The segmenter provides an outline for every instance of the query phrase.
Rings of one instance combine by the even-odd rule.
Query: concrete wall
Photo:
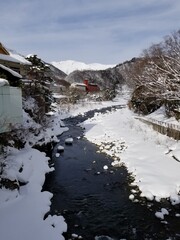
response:
[[[19,88],[7,86],[2,86],[4,87],[0,87],[0,133],[6,132],[10,130],[11,130],[12,126],[16,124],[21,124],[23,119],[22,112],[22,96],[21,89]]]

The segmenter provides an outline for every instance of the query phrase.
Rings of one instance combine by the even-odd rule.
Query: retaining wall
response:
[[[175,139],[176,140],[180,140],[180,126],[178,125],[167,123],[160,121],[152,119],[147,119],[138,117],[137,119],[151,126],[152,126],[153,129],[158,132],[164,135],[168,135],[166,136],[171,137]]]

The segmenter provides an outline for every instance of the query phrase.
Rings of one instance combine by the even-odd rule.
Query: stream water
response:
[[[69,127],[69,131],[64,133],[59,137],[60,141],[54,148],[51,156],[55,166],[55,171],[48,175],[43,189],[53,193],[52,203],[50,213],[51,214],[63,215],[68,225],[68,231],[64,235],[65,239],[105,240],[116,239],[159,239],[180,239],[180,226],[179,219],[168,216],[168,222],[162,222],[155,217],[155,211],[159,210],[162,206],[174,211],[168,202],[164,201],[163,203],[149,202],[142,198],[136,203],[129,200],[130,190],[133,188],[129,186],[132,178],[127,172],[126,168],[122,166],[117,168],[110,166],[113,159],[105,154],[97,152],[98,150],[97,146],[83,138],[83,130],[77,124],[94,115],[95,111],[91,111],[84,115],[73,118],[66,119],[65,124]],[[74,140],[72,145],[65,145],[65,139],[72,136]],[[65,149],[57,158],[58,145],[63,145]],[[107,108],[99,111],[103,112],[116,110],[114,108]],[[103,166],[108,165],[108,169],[104,171]]]

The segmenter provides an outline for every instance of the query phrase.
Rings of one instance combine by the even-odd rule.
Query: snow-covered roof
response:
[[[18,54],[12,53],[10,51],[10,56],[17,60],[18,61],[22,64],[27,65],[32,65],[32,63],[25,59],[26,58]]]
[[[74,87],[78,86],[85,87],[86,87],[86,84],[82,83],[72,83],[71,86]]]
[[[17,63],[20,63],[18,60],[9,55],[1,54],[0,55],[0,59],[3,60]]]
[[[4,86],[9,85],[9,83],[6,79],[0,78],[0,87]]]
[[[0,54],[0,58],[1,60],[13,62],[26,65],[32,65],[31,62],[27,61],[23,56],[16,54],[10,52],[10,55]]]
[[[18,78],[22,78],[22,76],[18,73],[15,71],[14,71],[11,69],[1,64],[0,63],[0,68],[1,68],[9,72],[10,73],[14,76]]]
[[[59,99],[67,98],[67,96],[66,95],[62,95],[57,93],[54,93],[53,96],[54,98]]]
[[[87,85],[94,86],[98,86],[98,85],[94,83],[90,83]]]
[[[0,59],[3,60],[7,61],[14,62],[26,65],[32,65],[32,63],[27,60],[26,60],[24,56],[18,53],[14,50],[10,49],[7,49],[1,42],[0,45],[7,54],[0,54]]]

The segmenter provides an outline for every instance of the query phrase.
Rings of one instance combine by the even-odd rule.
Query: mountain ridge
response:
[[[74,71],[79,70],[79,71],[88,70],[104,70],[106,69],[115,67],[117,65],[109,64],[103,64],[97,63],[85,64],[87,63],[71,60],[67,60],[63,61],[55,62],[56,61],[51,62],[51,64],[62,71],[68,75]]]

